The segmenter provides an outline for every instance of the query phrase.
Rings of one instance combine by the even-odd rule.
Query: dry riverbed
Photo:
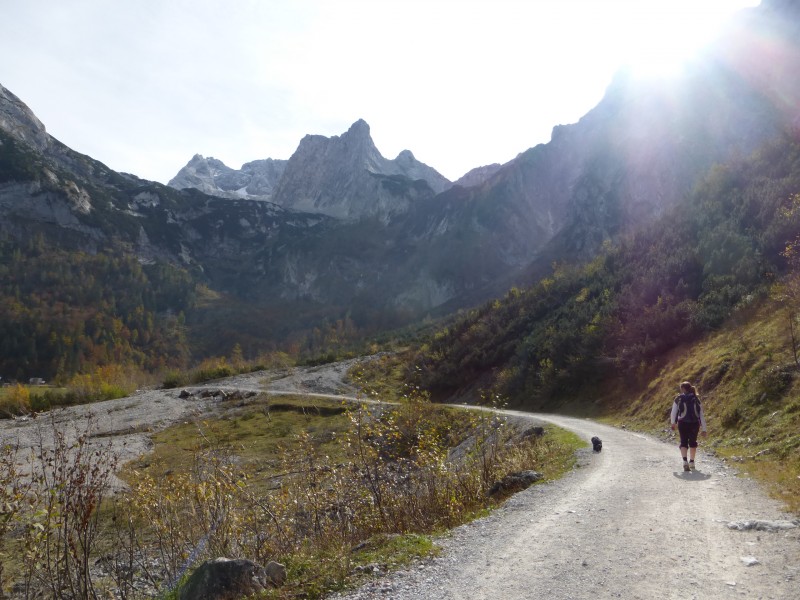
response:
[[[54,429],[61,431],[72,442],[80,435],[88,435],[91,443],[109,449],[117,458],[120,465],[139,457],[152,448],[151,435],[176,423],[190,421],[213,411],[217,402],[214,394],[203,398],[198,392],[206,391],[243,392],[264,392],[274,394],[297,394],[324,397],[357,397],[357,389],[345,381],[346,371],[357,361],[351,360],[314,367],[300,367],[282,371],[263,371],[241,375],[186,388],[192,395],[188,398],[180,398],[181,389],[159,390],[140,390],[128,397],[85,405],[61,408],[32,417],[0,420],[0,446],[8,444],[19,447],[18,466],[24,474],[30,467],[30,458],[40,447],[52,448]],[[115,487],[122,487],[122,481],[114,480]]]

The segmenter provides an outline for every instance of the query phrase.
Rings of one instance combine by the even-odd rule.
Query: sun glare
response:
[[[630,71],[638,76],[659,78],[675,76],[714,39],[726,19],[739,9],[759,4],[758,0],[672,0],[668,2],[642,2],[631,6],[631,18],[619,26],[618,38],[625,47],[621,49],[623,63]]]

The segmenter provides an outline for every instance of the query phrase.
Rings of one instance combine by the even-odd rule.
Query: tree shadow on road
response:
[[[677,471],[673,472],[674,476],[679,479],[689,481],[700,481],[707,480],[711,478],[711,474],[702,473],[702,472],[696,470],[687,472],[685,471]]]

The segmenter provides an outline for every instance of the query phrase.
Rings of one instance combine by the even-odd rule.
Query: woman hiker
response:
[[[706,423],[703,409],[695,388],[691,383],[686,381],[680,384],[681,393],[674,400],[670,418],[671,430],[678,429],[680,437],[680,450],[683,461],[683,471],[691,471],[695,470],[695,459],[697,447],[697,435],[702,430],[702,436],[707,435]]]

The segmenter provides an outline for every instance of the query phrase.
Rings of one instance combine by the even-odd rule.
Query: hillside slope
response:
[[[114,344],[133,345],[120,351],[144,364],[158,363],[155,347],[141,342],[149,324],[177,318],[188,331],[189,348],[170,348],[169,356],[230,354],[237,342],[247,357],[280,347],[311,355],[341,350],[355,339],[464,308],[505,292],[513,282],[526,285],[549,273],[553,262],[564,264],[591,259],[604,244],[635,236],[619,251],[651,257],[650,289],[641,293],[611,262],[604,267],[620,307],[614,313],[602,300],[604,288],[567,291],[581,279],[562,268],[553,281],[558,285],[530,301],[544,304],[576,298],[557,319],[538,329],[503,377],[521,390],[537,382],[556,388],[581,369],[596,370],[584,357],[603,363],[619,360],[627,367],[648,361],[684,334],[718,324],[786,240],[768,233],[749,250],[745,246],[758,237],[744,220],[729,228],[714,215],[710,224],[685,218],[675,209],[712,164],[746,154],[792,122],[797,117],[798,89],[792,74],[798,70],[797,6],[789,2],[769,2],[744,14],[707,55],[675,81],[655,83],[620,74],[598,106],[576,124],[555,128],[551,142],[526,150],[510,163],[483,171],[471,187],[454,186],[405,151],[392,161],[380,156],[363,121],[338,138],[306,137],[276,182],[268,177],[276,204],[262,200],[218,198],[193,189],[178,190],[114,171],[56,141],[21,100],[0,85],[0,234],[11,254],[18,251],[17,276],[0,278],[9,326],[15,329],[5,368],[34,377],[59,372],[51,358],[82,332],[60,326],[44,311],[22,317],[15,298],[23,287],[46,300],[60,276],[46,277],[27,250],[108,255],[137,263],[152,271],[163,269],[179,272],[203,303],[184,293],[180,302],[161,303],[139,332],[103,333],[70,364],[95,364],[115,355]],[[467,382],[484,368],[505,364],[517,349],[510,340],[501,340],[486,353],[464,361]],[[651,224],[667,214],[688,229],[667,240]],[[735,173],[717,177],[719,216],[727,211],[724,186],[737,185]],[[587,346],[570,332],[571,310],[584,314]],[[77,303],[66,320],[75,323],[97,314],[96,306]],[[98,318],[108,323],[132,321],[108,302]],[[756,204],[747,200],[742,217],[769,227]],[[616,320],[613,349],[599,335],[607,319]],[[669,265],[648,253],[649,236],[659,240]],[[687,254],[681,238],[712,233]],[[463,375],[442,364],[441,376],[456,381]],[[647,318],[666,331],[654,338]],[[241,183],[236,177],[224,185],[231,191]],[[705,258],[713,262],[712,272],[703,273]],[[114,290],[100,289],[98,294],[114,298]],[[774,190],[763,190],[774,206]],[[181,338],[165,332],[161,339]]]
[[[713,169],[684,203],[652,225],[605,247],[599,256],[583,266],[562,265],[533,287],[516,290],[452,321],[423,344],[407,364],[408,380],[446,401],[500,396],[517,406],[598,416],[656,433],[663,430],[680,381],[692,380],[708,403],[713,445],[720,453],[755,461],[753,468],[774,485],[796,511],[800,506],[800,370],[793,348],[797,349],[800,297],[792,291],[800,281],[796,252],[800,238],[800,136],[794,129],[747,157]]]
[[[512,290],[505,296],[459,318],[435,337],[418,355],[419,382],[436,394],[448,395],[480,382],[515,401],[534,406],[568,396],[585,386],[615,375],[628,375],[657,363],[664,353],[721,325],[732,314],[766,292],[776,276],[787,269],[781,252],[800,235],[800,211],[796,209],[800,185],[800,140],[793,132],[771,142],[750,157],[713,169],[688,199],[658,221],[608,246],[597,257],[582,267],[563,264],[533,287]]]

